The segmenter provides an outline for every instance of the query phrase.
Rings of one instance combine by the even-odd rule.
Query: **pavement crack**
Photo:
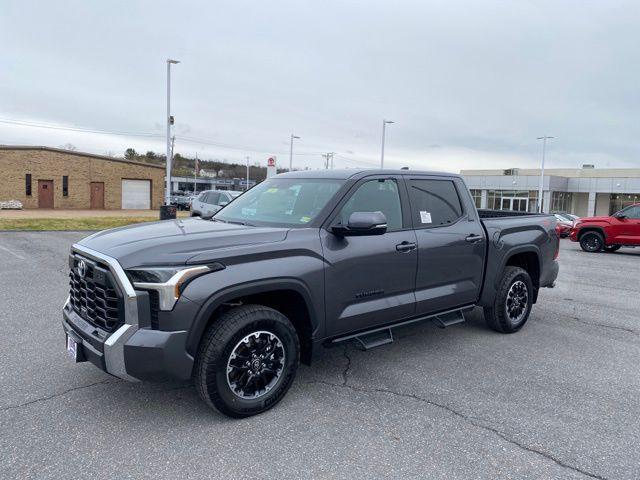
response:
[[[340,384],[319,380],[305,382],[308,384],[320,384],[331,387],[344,388],[363,393],[381,393],[422,402],[446,411],[472,425],[476,427],[492,433],[507,442],[521,449],[541,456],[564,468],[577,472],[589,478],[600,480],[607,480],[606,478],[567,463],[549,453],[524,444],[510,437],[505,433],[497,429],[486,424],[479,419],[465,414],[453,408],[446,404],[436,402],[432,400],[414,394],[394,391],[394,390],[383,388],[374,388],[358,387],[346,384],[346,374],[348,367],[343,373],[344,383]]]
[[[572,316],[567,315],[566,317],[577,322],[593,326],[610,329],[622,331],[636,335],[640,335],[640,332],[637,331],[630,328],[601,323],[595,322],[590,322],[582,319],[578,317]]]
[[[8,411],[9,410],[22,408],[33,404],[49,400],[55,398],[63,396],[71,392],[104,384],[113,383],[112,379],[107,379],[102,381],[96,382],[90,384],[77,386],[69,389],[46,396],[37,398],[20,404],[12,405],[0,408],[0,412]]]
[[[351,367],[351,359],[347,352],[348,352],[348,344],[346,344],[343,352],[343,356],[346,358],[347,362],[345,367],[342,373],[342,377],[343,381],[342,386],[347,386],[348,378],[348,374]]]

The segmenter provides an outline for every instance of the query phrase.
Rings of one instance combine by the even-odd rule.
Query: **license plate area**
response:
[[[66,348],[67,354],[72,361],[77,362],[81,361],[80,357],[82,356],[80,349],[82,345],[78,342],[67,333],[66,340]]]

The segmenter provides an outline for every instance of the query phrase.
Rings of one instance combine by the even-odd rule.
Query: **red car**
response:
[[[579,242],[582,249],[587,252],[598,252],[602,250],[606,252],[614,252],[624,246],[632,247],[640,246],[640,204],[633,204],[610,216],[592,217],[582,218],[576,221],[570,233],[570,240]]]
[[[556,232],[560,238],[565,238],[569,236],[573,226],[574,222],[569,221],[568,219],[559,214],[554,214],[557,220],[556,227]]]

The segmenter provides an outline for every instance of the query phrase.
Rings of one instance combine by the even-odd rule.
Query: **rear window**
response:
[[[409,182],[410,197],[412,210],[413,222],[415,228],[429,228],[449,225],[455,223],[462,215],[462,206],[454,182],[449,180],[433,180],[429,179],[421,180],[414,179]]]

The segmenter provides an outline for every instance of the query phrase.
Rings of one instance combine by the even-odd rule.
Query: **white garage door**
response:
[[[122,179],[122,209],[151,209],[151,185],[150,180],[128,180]]]

